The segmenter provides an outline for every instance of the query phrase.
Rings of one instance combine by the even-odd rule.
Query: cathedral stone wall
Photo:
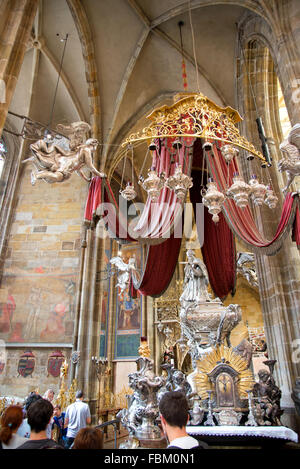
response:
[[[4,263],[0,293],[1,297],[0,338],[4,347],[7,343],[7,363],[2,373],[6,378],[5,384],[0,393],[9,392],[13,389],[23,395],[33,386],[39,387],[43,392],[50,384],[57,388],[59,380],[47,378],[47,357],[51,351],[68,349],[72,348],[79,277],[82,221],[88,185],[76,175],[63,184],[50,185],[40,181],[33,187],[30,181],[31,164],[26,162],[26,167],[19,182],[15,208],[13,212],[11,228],[7,241],[6,259]],[[30,350],[36,358],[36,366],[33,374],[26,377],[16,375],[18,361],[25,350]],[[43,349],[48,343],[48,351]]]
[[[22,357],[27,348],[10,347],[6,349],[6,364],[4,369],[0,376],[0,396],[13,397],[19,398],[21,402],[32,391],[38,391],[42,396],[49,387],[54,390],[56,399],[60,388],[60,382],[59,373],[57,374],[57,367],[53,366],[53,374],[49,373],[48,367],[51,366],[51,355],[54,349],[49,345],[48,347],[31,347],[33,357],[32,360],[34,364],[32,372],[31,371],[31,362],[27,368],[27,373],[31,372],[28,376],[23,376],[23,362],[29,361]],[[60,351],[68,362],[70,358],[70,348],[66,348],[60,347]]]

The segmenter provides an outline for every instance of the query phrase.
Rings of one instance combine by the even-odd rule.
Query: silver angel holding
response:
[[[120,288],[119,296],[121,296],[129,286],[131,275],[133,272],[136,277],[137,273],[137,270],[135,265],[135,261],[136,261],[135,257],[130,257],[128,263],[128,264],[123,261],[121,257],[118,256],[111,258],[110,263],[115,266],[116,266],[119,271],[118,274],[118,281],[116,285],[116,288]]]
[[[187,260],[184,271],[185,276],[184,281],[184,287],[183,292],[180,298],[181,305],[185,308],[195,302],[207,301],[211,301],[211,299],[207,289],[209,282],[207,270],[205,265],[203,261],[197,258],[192,250],[187,250]]]

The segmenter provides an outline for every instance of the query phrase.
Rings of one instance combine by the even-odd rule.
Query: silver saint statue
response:
[[[180,297],[180,301],[183,308],[187,307],[191,304],[195,302],[207,301],[211,301],[211,299],[207,289],[209,282],[207,270],[203,261],[197,258],[192,250],[187,250],[187,260],[184,271],[185,275],[184,282],[184,287],[182,295]]]

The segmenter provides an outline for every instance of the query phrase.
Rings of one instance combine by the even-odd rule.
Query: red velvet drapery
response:
[[[285,238],[294,221],[298,202],[298,197],[296,194],[288,193],[285,199],[280,220],[273,240],[267,240],[259,231],[254,220],[249,205],[243,209],[239,208],[232,199],[227,199],[223,207],[223,212],[233,232],[253,250],[262,254],[273,255],[280,249]],[[228,178],[228,167],[219,149],[214,145],[213,152],[208,152],[208,160],[211,173],[214,179],[218,184],[219,189],[225,191]],[[229,167],[229,186],[233,181],[233,174],[238,171],[237,163],[233,160]]]
[[[149,296],[160,296],[167,288],[172,278],[178,259],[181,243],[181,238],[175,238],[173,234],[159,245],[147,246],[146,250],[146,259],[141,279],[133,278],[131,284],[131,292],[134,297],[136,288],[141,294]],[[87,224],[92,224],[93,220],[97,220],[100,215],[104,215],[107,228],[115,237],[119,237],[121,229],[125,229],[119,216],[114,221],[114,212],[104,205],[104,209],[99,211],[102,203],[110,203],[115,207],[117,216],[118,214],[118,207],[112,191],[108,181],[105,181],[98,177],[94,177],[91,181],[85,209],[85,213],[84,217]],[[136,240],[127,235],[126,240],[135,242]],[[125,236],[122,236],[123,241]]]
[[[175,238],[173,234],[165,241],[158,245],[147,247],[147,253],[145,267],[142,279],[139,283],[134,279],[133,283],[140,293],[146,296],[150,296],[154,297],[162,295],[169,285],[174,273],[178,259],[181,243],[181,238]]]
[[[120,211],[111,188],[109,182],[97,176],[92,178],[89,189],[85,210],[84,219],[87,226],[90,226],[99,220],[99,218],[103,217],[107,228],[113,238],[116,238],[122,241],[136,241],[128,235],[127,220]]]
[[[299,205],[296,210],[296,213],[293,227],[292,236],[293,241],[295,241],[298,248],[300,251],[300,214]]]
[[[99,177],[93,177],[90,183],[88,194],[86,202],[84,215],[84,219],[87,224],[90,224],[96,216],[97,207],[102,203],[103,199],[103,180]]]
[[[151,245],[160,243],[170,236],[182,214],[183,203],[178,200],[174,191],[164,186],[161,191],[157,202],[153,202],[149,196],[148,197],[143,211],[137,222],[130,223],[130,232],[133,237],[141,243]],[[177,164],[181,165],[186,174],[190,174],[190,167],[191,153],[190,146],[186,145],[184,138],[182,148],[175,155],[171,155],[172,149],[167,146],[169,142],[167,139],[159,141],[159,150],[153,152],[153,157],[152,166],[158,174],[164,173],[166,178],[173,175]]]

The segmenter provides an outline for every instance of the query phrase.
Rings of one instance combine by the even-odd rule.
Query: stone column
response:
[[[35,16],[36,14],[39,0],[2,0],[0,5],[1,9],[0,32],[0,121],[0,134],[1,136],[6,119],[7,114],[15,88],[23,61]]]

